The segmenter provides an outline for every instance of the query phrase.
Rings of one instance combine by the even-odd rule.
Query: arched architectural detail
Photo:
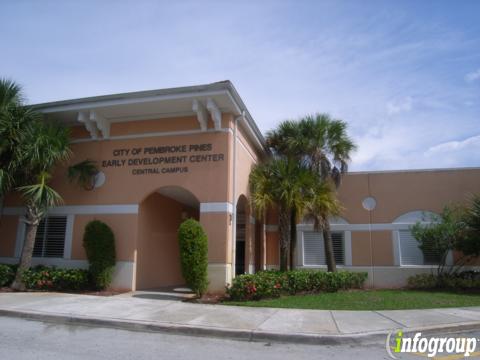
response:
[[[144,198],[139,205],[136,253],[136,289],[151,289],[185,284],[181,273],[180,264],[180,254],[177,234],[178,228],[182,222],[188,218],[199,220],[199,207],[200,203],[196,196],[186,189],[178,186],[165,186],[157,189]]]
[[[177,184],[167,183],[166,184],[154,187],[150,189],[146,189],[145,193],[143,194],[138,203],[140,204],[147,198],[151,195],[157,192],[161,193],[162,192],[166,192],[170,190],[173,193],[179,194],[179,190],[184,196],[188,196],[192,201],[193,199],[199,204],[201,201],[199,194],[196,194],[194,190],[187,186],[181,184]]]
[[[424,210],[414,210],[416,211],[411,211],[403,214],[396,218],[392,223],[395,224],[413,224],[420,221],[421,222],[432,222],[437,216],[438,218],[438,214],[435,213],[430,211]]]
[[[249,205],[248,197],[244,194],[243,193],[239,195],[236,202],[238,208],[239,205],[239,203],[242,208],[249,209],[250,207],[250,203]]]
[[[329,218],[329,223],[333,225],[346,225],[350,223],[345,219],[344,218],[339,216],[337,216]]]

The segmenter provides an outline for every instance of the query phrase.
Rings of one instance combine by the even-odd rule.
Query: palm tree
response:
[[[71,157],[70,140],[70,133],[68,129],[56,123],[49,123],[39,119],[30,124],[22,142],[17,145],[16,151],[18,156],[17,160],[20,165],[16,168],[15,176],[17,184],[23,184],[15,188],[21,195],[26,208],[25,220],[26,225],[26,235],[16,276],[11,288],[18,290],[24,290],[24,285],[22,279],[22,273],[30,267],[31,263],[37,230],[41,221],[46,215],[49,209],[63,202],[61,196],[47,184],[52,176],[53,171],[58,164],[66,161]],[[87,190],[92,190],[92,177],[98,173],[95,163],[89,159],[68,167],[68,177]]]
[[[263,216],[268,208],[277,207],[279,214],[280,254],[280,270],[285,271],[288,269],[288,257],[290,242],[290,215],[293,208],[297,214],[302,214],[306,206],[307,198],[304,193],[312,181],[311,178],[312,173],[297,162],[287,158],[272,158],[268,162],[256,165],[252,171],[249,180],[252,206],[259,216]]]
[[[11,175],[14,172],[12,168],[16,164],[13,160],[15,151],[15,145],[21,141],[24,126],[29,114],[22,112],[22,99],[20,86],[12,81],[7,79],[0,79],[0,218],[3,208],[3,203],[5,195],[11,190],[14,180]],[[12,122],[11,117],[16,117],[18,121]]]
[[[314,231],[323,233],[322,234],[324,241],[325,254],[329,271],[335,271],[335,261],[333,249],[333,244],[330,230],[329,217],[337,215],[341,212],[341,206],[337,199],[335,190],[330,181],[324,181],[317,179],[311,189],[311,193],[305,211],[305,219],[314,221],[313,222]]]
[[[30,267],[37,230],[40,223],[50,208],[55,206],[62,201],[61,196],[52,188],[48,184],[55,166],[67,160],[71,155],[69,135],[69,130],[58,124],[38,120],[32,122],[24,136],[24,141],[17,145],[18,161],[21,165],[16,171],[15,175],[17,182],[22,185],[15,189],[21,193],[26,209],[25,221],[26,225],[26,235],[16,276],[11,288],[18,290],[24,290],[24,285],[22,279],[22,273]]]
[[[323,182],[332,182],[337,189],[340,185],[342,175],[347,172],[351,154],[357,147],[347,134],[347,125],[344,121],[332,119],[328,114],[315,114],[304,117],[298,121],[285,121],[279,125],[278,129],[267,133],[267,143],[274,154],[296,159],[300,163],[318,174]],[[312,215],[325,217],[319,221],[324,231],[324,240],[328,271],[335,271],[336,268],[328,220],[332,214],[326,212]],[[296,234],[296,223],[292,222],[291,234]],[[293,246],[295,241],[291,241]]]
[[[45,121],[38,112],[24,105],[20,86],[11,81],[0,79],[0,215],[5,195],[13,190],[20,193],[26,207],[25,221],[27,226],[26,235],[18,269],[12,288],[17,289],[24,289],[21,274],[30,267],[35,239],[38,226],[50,208],[60,203],[62,199],[58,193],[47,184],[56,165],[67,160],[71,156],[69,130],[59,124]],[[91,189],[93,175],[97,173],[95,163],[88,159],[70,167],[68,176],[85,188]]]
[[[288,120],[279,124],[277,129],[268,132],[266,138],[267,146],[271,149],[274,156],[291,158],[295,161],[300,161],[301,157],[297,150],[293,148],[291,140],[300,137],[298,123],[294,121],[288,121]],[[290,263],[293,267],[297,240],[297,222],[298,214],[296,209],[291,209],[290,218]]]

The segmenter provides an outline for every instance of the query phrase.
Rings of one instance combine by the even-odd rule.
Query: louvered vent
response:
[[[340,265],[344,265],[345,261],[344,240],[344,233],[342,232],[332,232],[331,235],[332,238],[334,255],[336,264]]]
[[[44,219],[41,221],[37,230],[33,254],[34,257],[48,257],[63,258],[64,250],[67,218],[63,216],[53,216]]]
[[[315,232],[303,232],[304,265],[326,265],[323,237],[321,233]],[[335,260],[337,265],[344,265],[345,261],[344,241],[344,232],[331,232]]]
[[[413,236],[409,230],[400,230],[399,233],[400,237],[401,259],[401,265],[431,265],[438,264],[440,257],[438,252],[434,251],[429,251],[424,254],[419,247],[419,243]]]

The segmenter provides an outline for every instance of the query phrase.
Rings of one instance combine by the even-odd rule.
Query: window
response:
[[[344,233],[342,232],[332,232],[331,234],[333,245],[333,250],[336,264],[343,265],[344,265],[345,261],[344,250]]]
[[[244,274],[246,270],[245,265],[245,261],[246,241],[245,243],[246,235],[246,217],[245,213],[238,212],[236,216],[236,237],[235,260],[235,275],[239,275]]]
[[[52,216],[46,218],[41,221],[38,227],[34,245],[33,256],[36,257],[48,257],[63,258],[64,254],[65,238],[66,231],[67,217],[63,216]]]
[[[400,251],[401,255],[401,265],[435,265],[439,263],[440,258],[440,254],[435,251],[429,251],[424,254],[419,247],[419,243],[413,236],[410,230],[399,230]]]
[[[322,234],[318,232],[303,232],[303,245],[304,265],[326,265],[326,261],[323,238]],[[334,255],[336,264],[341,265],[345,265],[345,251],[344,232],[332,232],[331,235],[332,238]]]

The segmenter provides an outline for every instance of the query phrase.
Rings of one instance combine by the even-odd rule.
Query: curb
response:
[[[126,320],[111,318],[97,318],[59,314],[48,314],[30,311],[20,311],[0,309],[0,316],[12,317],[30,320],[71,325],[94,326],[123,330],[145,332],[158,332],[179,335],[219,338],[246,341],[291,343],[317,345],[341,345],[349,344],[356,345],[387,340],[386,336],[394,331],[392,330],[346,334],[325,334],[295,333],[291,334],[270,332],[255,330],[247,330],[186,325],[170,323],[153,322],[137,320]],[[475,330],[480,330],[480,321],[415,328],[405,328],[401,329],[405,334],[421,332],[426,335],[432,335],[440,332],[455,332]]]

